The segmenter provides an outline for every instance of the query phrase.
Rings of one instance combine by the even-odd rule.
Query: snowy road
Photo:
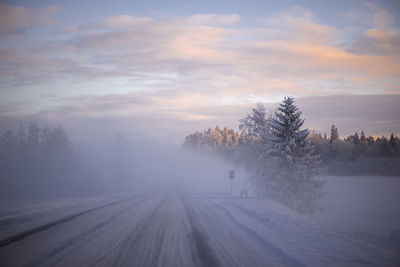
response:
[[[299,227],[299,232],[288,222],[271,213],[271,220],[264,221],[233,203],[218,199],[200,198],[175,194],[152,194],[112,201],[94,208],[90,208],[41,225],[0,240],[0,266],[323,266],[389,266],[398,264],[398,255],[393,252],[383,252],[367,245],[361,245],[355,242],[338,238],[329,234],[322,233],[303,235],[305,228]],[[295,251],[304,251],[300,244],[325,239],[313,254],[307,255],[307,250],[299,255]],[[340,254],[343,245],[344,255]],[[275,222],[280,222],[279,228]]]

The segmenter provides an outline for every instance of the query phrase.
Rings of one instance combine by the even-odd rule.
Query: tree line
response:
[[[271,197],[288,206],[302,212],[312,213],[319,209],[317,201],[322,195],[323,182],[315,178],[317,174],[334,175],[400,175],[400,139],[392,134],[390,138],[366,136],[362,130],[360,136],[356,133],[343,139],[339,139],[339,132],[335,125],[332,126],[330,137],[307,129],[301,129],[305,120],[301,118],[301,112],[294,104],[294,98],[286,97],[275,112],[267,111],[262,104],[258,104],[243,118],[239,120],[239,132],[229,128],[217,126],[214,130],[210,128],[204,131],[191,134],[186,137],[184,143],[185,147],[208,153],[218,153],[236,165],[245,167],[251,173],[251,181],[259,194]]]
[[[339,138],[339,132],[336,126],[332,124],[330,137],[323,136],[315,131],[312,132],[310,138],[315,145],[317,151],[321,154],[321,158],[324,168],[325,174],[342,175],[400,175],[400,139],[392,133],[389,138],[384,136],[379,137],[367,136],[362,130],[360,134],[357,132],[342,139]]]
[[[400,138],[392,133],[389,137],[381,136],[376,138],[370,135],[365,135],[364,131],[350,135],[341,139],[339,137],[339,132],[336,126],[332,124],[330,137],[312,130],[308,138],[315,147],[316,152],[320,155],[321,165],[321,174],[330,175],[396,175],[400,175]],[[189,135],[185,139],[184,146],[194,148],[198,150],[216,152],[240,164],[239,159],[244,150],[255,149],[253,144],[259,142],[258,138],[265,135],[255,132],[254,122],[250,122],[248,117],[241,120],[242,124],[242,131],[238,131],[226,127],[222,128],[217,125],[214,130],[210,128],[201,132],[199,131]],[[263,108],[259,103],[256,109],[254,109],[255,115]],[[247,123],[248,135],[243,128],[245,121]],[[264,116],[272,116],[267,111]]]
[[[72,143],[66,131],[61,127],[54,127],[42,126],[35,122],[31,122],[28,126],[21,125],[18,129],[12,130],[10,129],[0,134],[0,198],[7,199],[46,197],[62,197],[92,195],[126,188],[127,184],[132,180],[132,163],[129,159],[131,147],[121,136],[112,144],[110,149],[101,148],[94,152]]]
[[[241,119],[239,127],[241,134],[225,127],[223,131],[217,126],[215,130],[200,132],[187,136],[184,143],[185,147],[193,148],[198,150],[216,152],[221,154],[229,160],[246,168],[251,175],[251,182],[256,190],[259,197],[267,196],[274,199],[287,206],[304,213],[312,213],[320,209],[317,201],[322,195],[323,182],[314,179],[319,169],[319,156],[309,138],[310,133],[309,129],[301,129],[305,121],[301,117],[302,112],[295,106],[293,97],[286,97],[274,113],[267,112],[263,104],[258,104],[251,112]]]

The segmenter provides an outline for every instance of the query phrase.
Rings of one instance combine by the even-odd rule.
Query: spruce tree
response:
[[[359,145],[360,143],[360,139],[357,131],[354,136],[354,140],[353,141],[355,145]]]
[[[335,140],[339,139],[339,136],[337,127],[334,125],[332,125],[331,130],[330,143],[331,143]]]
[[[365,144],[366,142],[366,137],[364,131],[361,131],[360,140],[361,144]]]
[[[282,203],[301,212],[308,213],[314,213],[318,208],[317,200],[323,195],[321,191],[323,183],[314,179],[318,171],[319,155],[315,154],[315,150],[308,137],[311,132],[307,129],[301,129],[305,120],[300,118],[302,112],[294,105],[294,101],[292,97],[285,97],[270,123],[272,136],[268,145],[268,152],[273,162],[273,170],[268,174],[272,180],[273,189],[272,193],[275,198]]]

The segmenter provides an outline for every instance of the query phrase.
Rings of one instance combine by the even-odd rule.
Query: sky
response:
[[[153,138],[174,143],[182,143],[184,135],[218,125],[238,128],[238,122],[258,101],[272,108],[286,96],[293,96],[303,112],[307,127],[328,133],[332,123],[338,126],[340,136],[344,136],[363,130],[372,135],[400,133],[400,24],[400,1],[165,1],[16,1],[6,1],[0,3],[0,128],[5,129],[31,120],[64,126],[76,139],[85,139],[95,134],[109,136],[121,133],[136,138]]]

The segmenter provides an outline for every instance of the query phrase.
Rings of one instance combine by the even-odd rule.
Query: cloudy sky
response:
[[[0,1],[0,127],[4,128],[31,120],[63,125],[79,139],[102,131],[111,135],[119,132],[138,138],[149,137],[179,143],[186,134],[218,124],[237,128],[238,120],[258,101],[272,107],[286,95],[294,96],[305,117],[307,126],[327,133],[332,123],[337,125],[342,136],[362,129],[373,135],[400,133],[400,1],[233,1],[59,1],[55,0],[29,1]]]

